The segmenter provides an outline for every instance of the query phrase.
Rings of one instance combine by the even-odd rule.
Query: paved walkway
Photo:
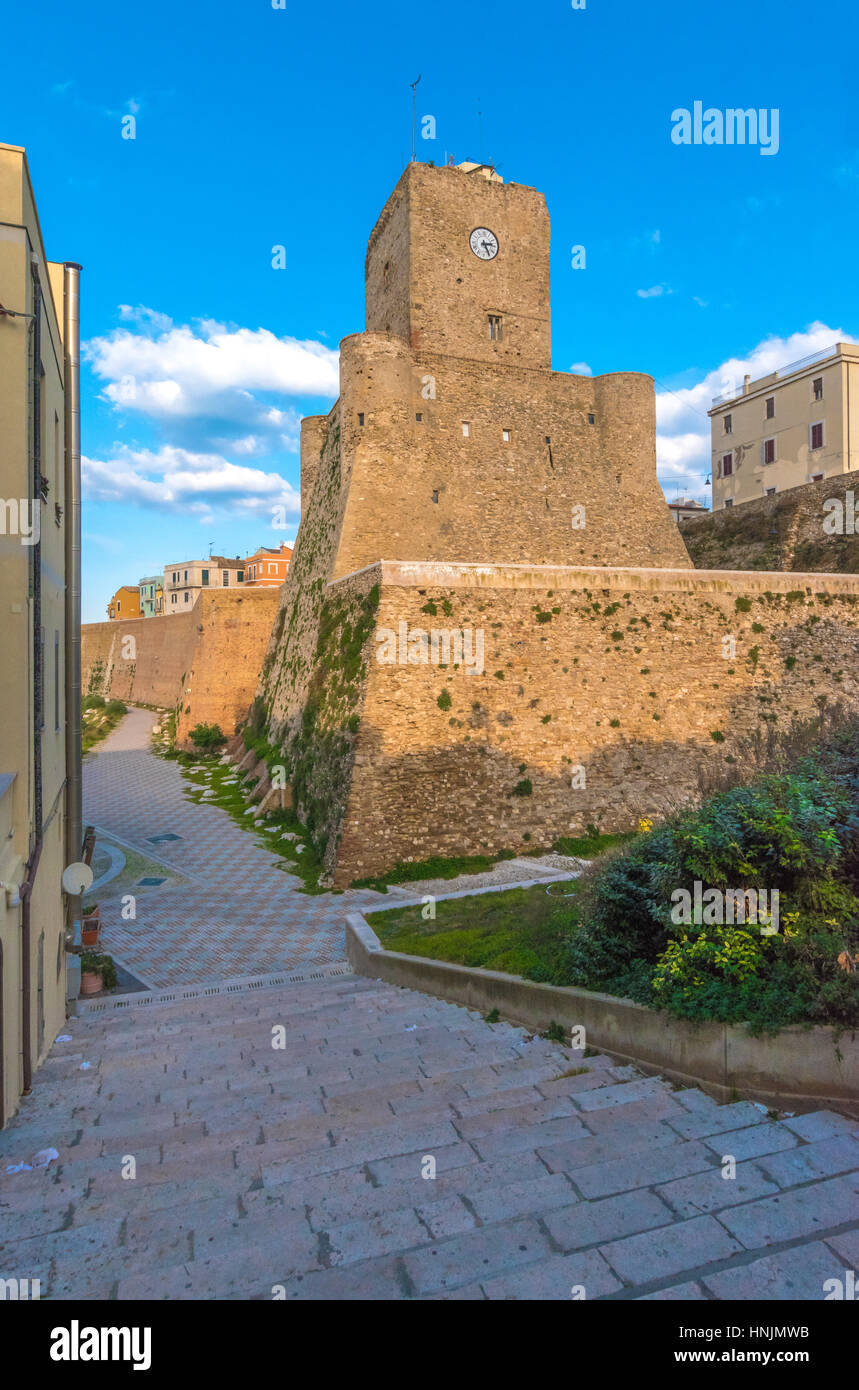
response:
[[[270,852],[217,806],[195,805],[184,795],[188,785],[178,764],[151,753],[150,740],[155,715],[135,708],[84,763],[84,821],[111,835],[121,844],[183,876],[185,880],[136,893],[136,920],[122,920],[122,893],[100,892],[103,947],[146,986],[159,988],[280,972],[345,959],[344,913],[384,903],[384,897],[368,891],[312,896],[299,892],[302,880],[278,867],[285,861]]]
[[[0,1142],[0,1277],[40,1279],[42,1296],[54,1299],[571,1299],[663,1299],[824,1300],[824,1283],[859,1267],[859,1122],[825,1112],[775,1122],[748,1102],[719,1107],[697,1090],[679,1090],[598,1056],[583,1060],[506,1024],[490,1025],[462,1007],[348,975],[333,980],[105,1011],[73,1019]],[[6,1167],[50,1146],[60,1151],[50,1168],[6,1175]],[[722,1177],[723,1155],[736,1158],[736,1177]]]

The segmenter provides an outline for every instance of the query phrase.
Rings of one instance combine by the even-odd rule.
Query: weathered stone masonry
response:
[[[202,593],[196,605],[187,613],[83,625],[82,632],[82,692],[168,709],[178,708],[177,740],[181,747],[189,747],[189,731],[199,723],[216,723],[229,737],[245,717],[256,688],[258,672],[268,643],[280,593],[277,589],[213,590]],[[124,640],[133,637],[133,648]]]
[[[399,860],[542,846],[593,823],[615,830],[667,812],[697,795],[702,760],[728,756],[751,731],[816,713],[821,699],[856,704],[858,578],[695,572],[656,481],[653,383],[639,372],[577,378],[550,370],[548,219],[542,194],[455,170],[410,165],[388,202],[367,247],[367,331],[342,341],[340,398],[328,416],[303,421],[301,462],[304,514],[253,711],[252,726],[286,761],[297,804],[339,885],[383,871]],[[377,662],[376,631],[480,628],[484,637],[485,670]],[[488,227],[499,240],[498,256],[483,263],[467,247],[472,228]],[[736,660],[725,660],[722,638],[736,638]],[[489,336],[489,315],[502,319],[501,338]],[[585,786],[572,786],[574,768],[584,768]],[[574,509],[582,508],[586,525],[573,527]]]
[[[636,828],[639,817],[658,817],[698,796],[701,764],[737,755],[739,742],[772,720],[783,726],[818,713],[821,700],[859,707],[859,576],[828,579],[823,593],[812,576],[755,575],[636,570],[381,563],[362,575],[364,585],[379,585],[378,626],[391,629],[483,628],[486,666],[481,675],[425,664],[379,664],[375,637],[368,642],[366,686],[337,864],[338,883],[376,873],[402,859],[547,846],[559,835],[580,833],[592,822],[607,830]],[[586,786],[572,786],[574,768],[584,767]],[[726,658],[725,636],[735,638],[736,658]],[[531,794],[515,793],[528,782]]]

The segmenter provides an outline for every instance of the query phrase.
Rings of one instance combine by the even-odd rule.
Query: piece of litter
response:
[[[59,1152],[54,1148],[46,1148],[36,1153],[33,1159],[33,1168],[47,1168],[52,1161],[59,1158]]]
[[[80,1064],[79,1070],[87,1070],[91,1068],[91,1063],[87,1062],[84,1062]]]
[[[405,1026],[405,1031],[415,1031],[417,1027],[417,1025],[409,1025]]]
[[[24,1162],[18,1164],[8,1165],[5,1170],[7,1174],[16,1174],[23,1171],[32,1171],[32,1166]]]
[[[57,1036],[56,1041],[61,1042],[72,1041],[72,1035],[61,1034]]]

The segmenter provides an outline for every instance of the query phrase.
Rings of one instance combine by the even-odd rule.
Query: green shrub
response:
[[[116,699],[112,699],[106,704],[105,709],[106,714],[113,716],[124,716],[128,711],[128,707],[123,701]]]
[[[200,724],[190,731],[190,737],[197,750],[201,752],[211,753],[216,751],[224,745],[227,741],[226,737],[217,724]]]
[[[771,774],[708,798],[701,806],[638,838],[584,881],[578,906],[579,920],[567,940],[567,983],[623,995],[685,1018],[749,1023],[757,1031],[801,1021],[859,1026],[859,974],[845,972],[838,960],[859,930],[859,732],[854,730],[800,761],[793,773]],[[695,883],[722,891],[750,887],[780,894],[780,930],[765,937],[756,923],[682,924],[672,922],[672,893],[679,888],[693,894]]]
[[[85,711],[95,709],[104,709],[106,703],[103,696],[95,694],[91,694],[84,697],[82,701],[82,709]]]
[[[117,975],[113,958],[109,955],[97,952],[83,951],[80,956],[82,972],[100,972],[102,976],[102,985],[104,989],[110,989],[115,987],[117,983]]]

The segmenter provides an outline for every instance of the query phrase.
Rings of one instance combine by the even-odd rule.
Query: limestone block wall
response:
[[[637,569],[383,563],[364,571],[361,582],[379,587],[376,632],[367,640],[365,684],[334,868],[338,886],[383,870],[399,860],[538,847],[597,823],[604,830],[634,829],[640,817],[658,818],[698,797],[701,765],[737,755],[742,738],[817,713],[821,699],[859,709],[859,577],[700,572]],[[383,665],[375,658],[380,629],[397,632],[470,629],[484,633],[484,670],[479,674],[418,661]]]
[[[490,556],[494,563],[631,564],[689,565],[684,543],[669,515],[656,476],[654,397],[652,379],[639,373],[617,373],[591,378],[515,366],[488,367],[483,362],[410,351],[400,338],[372,333],[351,336],[341,343],[341,447],[350,486],[334,573],[338,578],[386,556],[412,560],[423,558],[467,562]]]
[[[216,723],[227,736],[233,735],[244,721],[257,687],[260,669],[268,644],[280,597],[278,587],[238,591],[212,591],[203,593],[195,606],[196,630],[189,667],[181,693],[177,729],[177,743],[184,748],[190,746],[189,731],[199,723]]]
[[[543,193],[522,184],[493,182],[455,168],[408,164],[370,236],[365,266],[367,330],[397,334],[413,348],[481,360],[485,363],[519,362],[548,368],[550,361],[550,220]],[[477,225],[486,226],[497,237],[501,251],[493,261],[480,261],[468,247],[468,238]],[[489,340],[488,313],[502,315],[505,327],[500,341]]]
[[[81,678],[83,695],[97,694],[130,702],[136,700],[162,708],[171,708],[178,700],[190,662],[197,622],[196,609],[191,612],[156,617],[108,621],[82,626]]]
[[[824,510],[826,501],[838,500],[852,518],[854,511],[846,494],[853,492],[853,503],[859,508],[859,472],[853,471],[755,500],[681,523],[680,532],[696,568],[725,568],[836,573],[859,573],[859,522],[854,518],[853,533],[829,534],[822,528],[832,509]]]
[[[168,709],[179,706],[179,740],[186,746],[188,730],[199,722],[216,723],[229,735],[245,715],[256,690],[259,671],[269,638],[279,599],[278,589],[214,590],[204,593],[189,613],[82,625],[82,688],[84,695],[91,694]]]

